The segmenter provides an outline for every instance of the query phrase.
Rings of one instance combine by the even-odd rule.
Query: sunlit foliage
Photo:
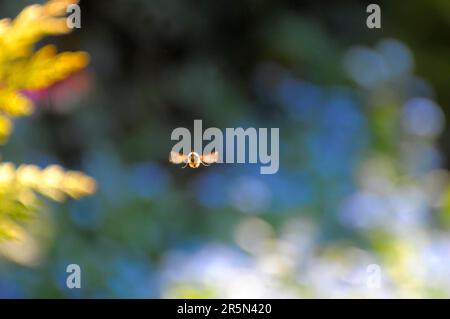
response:
[[[85,67],[88,62],[88,54],[83,52],[68,52],[58,53],[53,45],[47,45],[35,51],[35,43],[45,36],[67,33],[71,31],[66,24],[65,12],[68,5],[78,2],[74,0],[52,0],[43,5],[32,5],[25,8],[14,20],[6,19],[0,20],[0,143],[5,143],[12,129],[12,118],[31,114],[33,110],[33,103],[22,92],[26,90],[32,90],[45,88],[65,78],[72,73]],[[22,238],[24,230],[22,223],[33,217],[35,213],[42,205],[38,195],[42,195],[56,201],[62,201],[68,196],[76,199],[93,193],[96,187],[95,180],[79,172],[73,171],[65,171],[56,164],[43,169],[33,165],[22,165],[16,168],[13,163],[0,163],[0,240]]]
[[[66,24],[65,12],[68,5],[78,1],[72,0],[52,0],[43,5],[32,5],[25,8],[14,20],[6,19],[0,20],[0,142],[6,142],[12,128],[11,118],[30,114],[34,108],[31,101],[21,93],[25,90],[32,90],[45,88],[66,77],[70,74],[83,68],[87,65],[89,58],[85,52],[68,52],[58,53],[53,45],[47,45],[35,51],[35,43],[45,36],[63,34],[71,31]]]

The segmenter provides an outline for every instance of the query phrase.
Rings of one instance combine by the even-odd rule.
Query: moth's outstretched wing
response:
[[[169,160],[171,163],[178,164],[185,163],[189,160],[188,159],[187,155],[181,154],[180,154],[176,152],[171,151],[169,156]]]
[[[203,163],[208,164],[216,163],[218,161],[219,157],[219,153],[218,152],[214,152],[209,154],[203,155],[200,158]]]

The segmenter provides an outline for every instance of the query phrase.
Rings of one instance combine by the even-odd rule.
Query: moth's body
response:
[[[205,155],[200,155],[193,151],[186,155],[177,153],[172,151],[170,155],[169,161],[175,164],[179,164],[183,163],[186,164],[182,167],[184,168],[188,166],[191,168],[198,168],[202,164],[205,166],[209,166],[209,165],[218,161],[218,152],[213,153]]]
[[[198,168],[202,162],[198,153],[194,152],[190,152],[188,155],[188,159],[187,164],[192,168]]]

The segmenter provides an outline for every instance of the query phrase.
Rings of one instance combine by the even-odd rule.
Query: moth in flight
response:
[[[217,162],[219,157],[218,151],[216,152],[204,155],[200,155],[195,152],[191,152],[186,155],[171,151],[169,158],[169,162],[176,164],[186,164],[181,168],[184,168],[188,166],[192,168],[198,168],[201,164],[205,166],[209,166],[209,165]]]

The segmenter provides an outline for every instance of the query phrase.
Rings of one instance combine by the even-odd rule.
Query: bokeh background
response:
[[[85,50],[92,56],[89,67],[33,97],[38,108],[32,117],[20,119],[8,144],[0,148],[2,160],[43,165],[56,164],[86,172],[98,181],[98,193],[83,200],[54,204],[49,202],[30,224],[31,238],[26,242],[0,244],[0,296],[10,298],[48,297],[67,298],[171,298],[175,297],[312,298],[344,297],[397,298],[450,297],[450,252],[449,131],[446,119],[450,100],[450,1],[382,1],[382,30],[368,30],[366,7],[369,2],[277,1],[85,0],[81,1],[82,28],[62,37],[48,38],[40,44],[55,43],[60,50]],[[193,119],[202,119],[204,127],[280,127],[280,171],[274,175],[259,175],[259,165],[221,164],[195,170],[182,170],[166,161],[173,144],[169,136],[174,127],[193,127]],[[66,265],[79,264],[82,271],[82,289],[66,288]],[[4,1],[0,1],[0,17],[15,17],[30,1]],[[367,283],[374,270],[380,270],[380,288]]]

